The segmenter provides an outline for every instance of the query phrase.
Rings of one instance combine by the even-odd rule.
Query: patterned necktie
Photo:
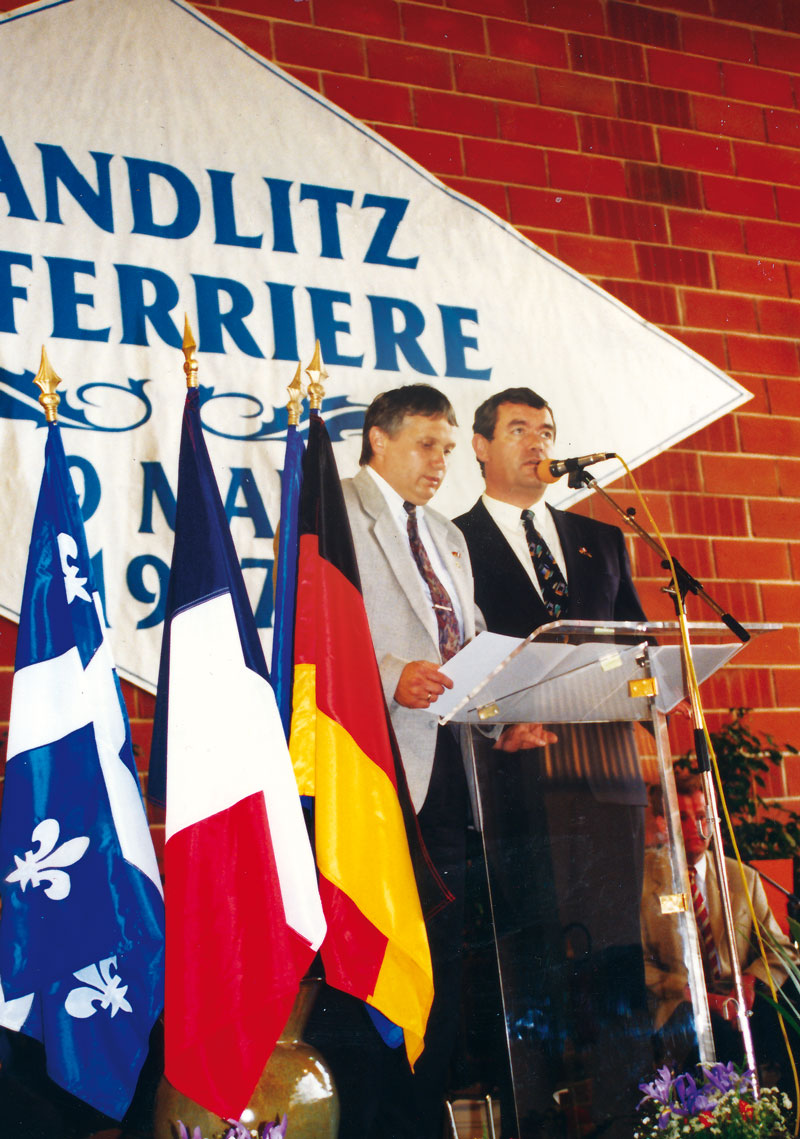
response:
[[[435,573],[419,534],[415,505],[405,501],[403,505],[408,515],[407,527],[411,551],[420,573],[428,587],[438,626],[439,644],[442,661],[447,662],[461,647],[461,638],[458,620],[448,593]]]
[[[536,528],[533,511],[526,508],[521,515],[527,541],[534,567],[541,589],[544,603],[549,615],[556,621],[566,610],[569,596],[567,583],[550,549]]]
[[[721,970],[719,957],[712,930],[706,903],[699,886],[697,879],[697,871],[695,866],[689,866],[689,876],[693,906],[700,940],[707,982],[710,986],[720,981],[721,977]]]

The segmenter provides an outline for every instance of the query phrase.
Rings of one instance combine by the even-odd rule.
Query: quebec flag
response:
[[[147,1052],[149,1034],[163,1006],[164,908],[160,879],[135,768],[126,711],[106,636],[102,606],[95,585],[77,498],[70,478],[58,425],[48,424],[43,477],[33,526],[18,633],[0,833],[0,986],[0,1024],[44,1041],[49,1076],[71,1093],[114,1118],[121,1119],[130,1102]]]

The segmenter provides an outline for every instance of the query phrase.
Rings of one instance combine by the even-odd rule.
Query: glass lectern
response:
[[[555,622],[522,641],[483,633],[450,662],[454,686],[433,708],[443,722],[470,724],[477,821],[483,836],[516,1119],[504,1122],[504,1133],[524,1139],[602,1135],[608,1139],[631,1139],[641,1080],[650,1079],[659,1065],[714,1060],[701,954],[694,919],[674,783],[666,716],[684,698],[683,659],[677,623],[625,623]],[[722,624],[691,623],[692,661],[701,684],[743,647]],[[533,751],[506,753],[493,748],[501,724],[545,722],[559,742]],[[659,788],[660,826],[645,828],[648,796],[637,736],[647,741],[649,782]],[[684,1011],[679,1035],[664,1032],[680,1006]],[[749,626],[751,634],[776,627]]]

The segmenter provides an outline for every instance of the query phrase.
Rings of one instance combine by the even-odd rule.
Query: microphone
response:
[[[536,471],[538,477],[542,482],[555,483],[565,474],[582,469],[593,464],[617,457],[615,452],[598,452],[587,455],[560,460],[542,460],[537,464]]]

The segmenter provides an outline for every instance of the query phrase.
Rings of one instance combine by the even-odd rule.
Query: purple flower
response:
[[[669,1109],[659,1114],[657,1125],[659,1129],[663,1130],[667,1128],[672,1117],[672,1113]]]
[[[284,1113],[280,1124],[277,1123],[265,1126],[262,1139],[284,1139],[288,1125],[287,1115]]]
[[[191,1137],[188,1131],[184,1124],[179,1120],[177,1123],[179,1139],[203,1139],[200,1127],[196,1126],[193,1131]]]
[[[650,1083],[640,1083],[638,1089],[646,1093],[639,1106],[649,1099],[665,1105],[670,1102],[672,1087],[672,1079],[668,1066],[658,1069],[655,1080]]]
[[[225,1134],[224,1139],[251,1139],[250,1131],[239,1121],[228,1119],[229,1129]]]
[[[678,1101],[678,1105],[674,1106],[673,1110],[675,1114],[686,1117],[694,1116],[713,1107],[713,1101],[698,1088],[695,1080],[691,1075],[683,1074],[675,1078],[673,1085]]]
[[[740,1075],[733,1063],[716,1063],[708,1066],[698,1066],[697,1078],[689,1073],[678,1074],[673,1078],[667,1066],[659,1069],[655,1079],[649,1083],[641,1083],[638,1088],[646,1094],[638,1107],[650,1101],[658,1105],[657,1128],[661,1131],[666,1131],[675,1120],[697,1120],[707,1129],[715,1120],[714,1112],[723,1096],[732,1092],[739,1097],[740,1110],[743,1118],[750,1119],[755,1109],[751,1101],[745,1098],[754,1093],[753,1072],[746,1068]]]
[[[285,1139],[288,1122],[285,1112],[280,1123],[266,1123],[262,1125],[261,1139]],[[227,1119],[228,1129],[222,1139],[251,1139],[251,1133],[241,1121]],[[203,1139],[200,1127],[196,1126],[191,1136],[182,1121],[177,1120],[178,1139]]]
[[[737,1071],[733,1062],[724,1063],[718,1062],[704,1069],[706,1082],[723,1094],[731,1090],[737,1090],[744,1092],[752,1089],[752,1081],[753,1073],[750,1069],[746,1069],[740,1075]]]

